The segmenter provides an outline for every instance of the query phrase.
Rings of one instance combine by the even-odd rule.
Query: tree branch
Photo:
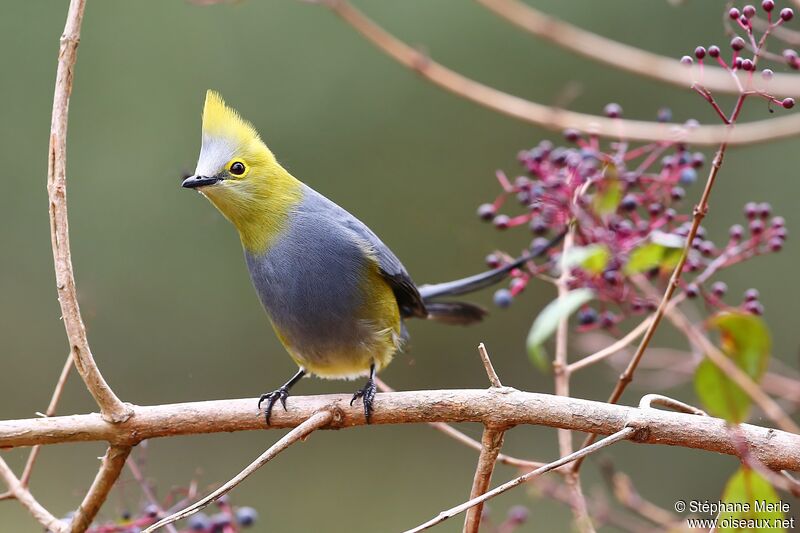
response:
[[[0,478],[4,480],[9,490],[10,494],[22,504],[39,523],[49,530],[55,533],[66,533],[69,527],[62,521],[56,518],[35,499],[27,488],[18,479],[2,457],[0,457]]]
[[[441,422],[475,422],[499,428],[525,424],[541,425],[606,435],[619,431],[632,420],[647,428],[634,441],[639,443],[672,445],[734,455],[736,451],[722,419],[610,404],[594,401],[521,391],[505,387],[501,389],[471,390],[440,390],[381,393],[376,396],[372,424],[399,424]],[[267,429],[252,398],[134,407],[135,415],[122,424],[109,424],[97,413],[46,418],[0,421],[0,448],[71,442],[102,441],[123,445],[133,445],[146,439],[184,435]],[[363,411],[348,405],[351,397],[344,395],[291,396],[288,411],[277,410],[268,429],[296,427],[319,410],[332,410],[335,416],[329,427],[344,428],[364,425]],[[800,470],[800,435],[742,423],[742,430],[758,460],[773,469]]]
[[[325,4],[375,46],[400,64],[416,72],[423,78],[456,95],[503,114],[556,131],[572,128],[615,139],[622,133],[630,141],[679,141],[699,145],[717,145],[725,138],[730,145],[759,143],[797,135],[800,131],[800,113],[738,125],[733,132],[723,125],[709,125],[688,129],[682,125],[602,117],[553,108],[512,95],[470,79],[432,60],[427,56],[395,37],[344,0],[326,0]]]
[[[102,459],[101,466],[90,488],[76,512],[71,524],[70,533],[83,533],[90,526],[106,499],[108,494],[119,477],[131,450],[131,446],[119,445],[111,445]]]
[[[483,431],[481,442],[482,446],[470,494],[470,499],[477,497],[485,493],[489,488],[495,464],[503,443],[504,431],[487,427]],[[482,516],[483,504],[481,503],[469,509],[466,515],[463,533],[478,533]]]
[[[442,512],[438,516],[419,526],[404,533],[416,533],[430,528],[470,508],[520,485],[537,476],[555,469],[617,442],[633,437],[638,430],[630,426],[626,426],[617,432],[591,445],[550,463],[538,469],[518,477],[482,495],[450,509]]]
[[[123,421],[130,416],[130,409],[123,404],[107,384],[96,365],[89,346],[78,302],[70,251],[66,191],[66,141],[69,101],[72,89],[73,73],[80,36],[80,29],[85,7],[85,0],[71,0],[64,31],[61,37],[52,114],[48,164],[48,188],[51,237],[57,289],[64,324],[70,344],[70,350],[77,369],[105,418],[113,422]]]
[[[67,358],[55,387],[49,404],[44,414],[49,417],[54,415],[73,364],[71,354],[68,354]],[[27,486],[31,477],[34,465],[40,451],[40,446],[34,446],[31,450],[23,471],[20,481],[23,486]]]
[[[621,70],[683,88],[691,84],[685,67],[675,58],[658,55],[593,33],[545,14],[517,0],[475,0],[480,4],[512,24],[540,38],[599,63]],[[769,82],[753,77],[752,82],[755,89],[785,96],[800,96],[800,76],[791,74],[776,74]],[[729,72],[713,65],[705,64],[703,68],[703,86],[712,91],[739,94],[740,90]]]
[[[441,422],[429,422],[428,425],[434,429],[478,452],[482,451],[482,444],[478,441],[448,424]],[[543,466],[544,463],[522,459],[501,453],[497,454],[497,461],[504,464],[517,468],[534,469]],[[380,391],[387,392],[396,392],[395,390],[376,376],[375,381]]]

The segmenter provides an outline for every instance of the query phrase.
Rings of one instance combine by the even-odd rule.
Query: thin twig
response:
[[[655,394],[646,394],[640,401],[639,407],[643,409],[652,408],[652,405],[660,405],[669,408],[678,412],[703,416],[709,416],[706,412],[696,407],[666,396]]]
[[[494,497],[520,485],[537,476],[555,469],[617,442],[632,437],[638,430],[627,425],[619,431],[591,445],[559,459],[531,472],[527,473],[501,485],[486,493],[457,506],[442,512],[432,519],[412,529],[406,531],[405,533],[416,533],[430,528],[474,506],[482,503]]]
[[[587,502],[590,506],[590,513],[598,526],[610,525],[621,531],[627,531],[631,533],[653,533],[652,525],[636,517],[629,516],[608,505],[604,498],[594,497]],[[569,505],[570,497],[564,484],[551,477],[540,477],[530,481],[536,492],[547,498]]]
[[[626,368],[620,376],[609,398],[608,403],[617,403],[628,385],[632,380],[637,367],[657,329],[679,284],[688,255],[702,221],[707,214],[709,198],[725,156],[729,144],[727,140],[721,143],[713,160],[703,192],[699,201],[693,211],[693,219],[683,248],[679,259],[673,271],[665,291],[649,325],[637,349]],[[737,120],[743,106],[746,96],[742,94],[737,98],[728,124],[734,124]],[[571,466],[574,471],[579,470],[582,463],[580,459]],[[591,435],[584,441],[583,446],[590,444],[596,437]],[[728,132],[736,131],[728,126]]]
[[[776,401],[769,397],[754,380],[728,357],[681,312],[679,308],[673,308],[668,311],[667,316],[674,325],[686,335],[688,339],[700,349],[711,362],[721,370],[745,392],[762,410],[772,420],[782,429],[786,431],[800,434],[800,427],[785,412]]]
[[[495,464],[503,443],[504,431],[499,429],[487,427],[483,430],[481,442],[482,446],[470,494],[470,499],[477,497],[485,493],[489,488]],[[483,504],[481,503],[467,510],[463,533],[478,533],[480,526]]]
[[[538,37],[597,62],[644,77],[680,87],[686,88],[688,76],[687,68],[675,58],[663,56],[601,36],[550,16],[517,0],[476,0],[481,4],[510,23],[525,30]],[[703,83],[709,90],[738,94],[739,90],[728,72],[712,65],[703,65]],[[756,78],[753,81],[759,89],[769,88],[771,92],[785,96],[800,96],[800,76],[789,74],[776,74],[768,84]]]
[[[140,487],[147,501],[156,508],[160,516],[164,516],[164,510],[144,476],[136,461],[130,456],[126,460],[126,465],[134,478]],[[170,533],[178,533],[177,529],[172,524],[168,524],[166,527]]]
[[[90,488],[76,512],[71,524],[70,533],[82,533],[89,528],[121,473],[127,458],[131,451],[131,446],[125,446],[111,445],[101,460],[101,466]]]
[[[44,414],[49,417],[54,415],[73,364],[71,354],[68,354],[64,365],[55,387],[49,404]],[[34,446],[30,452],[23,471],[20,481],[23,486],[27,486],[32,474],[33,468],[41,448],[40,446]]]
[[[648,316],[632,330],[627,334],[610,345],[590,355],[571,363],[567,367],[569,372],[571,373],[599,362],[619,352],[625,348],[645,332],[652,320],[652,316]]]
[[[494,368],[484,343],[480,343],[478,346],[478,351],[482,361],[488,377],[492,387],[501,388],[502,384]]]
[[[61,38],[54,96],[50,136],[47,189],[48,189],[51,236],[57,290],[65,328],[70,344],[70,350],[77,369],[105,418],[113,423],[126,420],[131,414],[130,408],[120,401],[103,378],[92,356],[78,302],[70,251],[66,191],[66,153],[68,110],[73,81],[73,73],[80,36],[80,29],[85,7],[85,0],[71,0],[64,31]]]
[[[503,114],[556,131],[572,128],[615,139],[624,131],[626,138],[632,141],[673,141],[678,140],[696,145],[718,145],[723,138],[730,144],[753,144],[797,135],[800,131],[800,113],[772,119],[756,121],[738,126],[734,132],[729,132],[724,126],[710,125],[688,128],[682,125],[602,117],[553,108],[509,94],[466,77],[434,61],[424,54],[395,37],[344,0],[328,0],[322,2],[379,49],[399,63],[440,87],[456,95]]]
[[[568,397],[570,393],[570,372],[568,366],[568,317],[563,315],[558,322],[556,332],[555,356],[553,364],[554,384],[556,395]],[[570,493],[571,499],[571,507],[578,530],[584,533],[591,533],[595,531],[588,513],[588,509],[577,472],[565,472],[565,483]],[[562,261],[560,274],[556,281],[556,285],[558,292],[558,298],[564,298],[569,292],[570,269],[567,267],[566,260],[574,243],[575,225],[570,223],[570,228],[565,236],[561,257]],[[564,429],[558,429],[557,434],[560,454],[561,458],[570,455],[573,451],[572,435],[571,431]]]
[[[19,501],[41,525],[47,529],[55,533],[66,533],[69,529],[67,525],[62,521],[56,518],[36,500],[27,488],[21,484],[19,479],[15,475],[4,459],[0,456],[0,477],[6,484],[13,497]]]
[[[143,533],[151,533],[163,527],[193,514],[215,501],[238,485],[245,479],[291,445],[304,439],[313,432],[329,424],[334,418],[334,414],[327,409],[314,414],[283,437],[237,475],[213,492],[186,508],[160,520],[143,531]]]
[[[606,477],[615,497],[622,505],[644,518],[662,527],[666,531],[672,530],[676,525],[680,523],[681,518],[677,516],[644,498],[636,489],[630,477],[624,473],[615,471],[611,465],[607,468],[603,468],[604,471],[609,470]]]
[[[479,452],[483,449],[480,442],[476,440],[448,424],[441,422],[430,422],[427,425],[453,439]],[[543,466],[545,463],[527,460],[518,458],[501,453],[497,454],[497,461],[508,466],[525,469],[534,469]],[[395,392],[395,390],[381,379],[376,376],[375,381],[380,391],[387,392]]]

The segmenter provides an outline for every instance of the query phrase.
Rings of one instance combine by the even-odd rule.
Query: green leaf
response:
[[[669,270],[674,269],[680,259],[685,242],[684,238],[678,235],[658,231],[654,231],[650,237],[650,241],[636,248],[632,251],[624,268],[624,272],[629,275],[645,272],[658,267]]]
[[[601,216],[615,212],[622,198],[622,186],[618,178],[618,171],[615,165],[608,164],[604,170],[604,179],[597,184],[597,190],[593,198],[593,208],[596,213]]]
[[[564,255],[563,259],[560,263],[561,268],[569,269],[576,266],[579,266],[591,274],[598,274],[604,271],[611,256],[611,254],[607,246],[603,244],[592,244],[584,247],[576,246],[568,248]]]
[[[648,271],[659,266],[664,256],[665,248],[659,244],[653,243],[648,243],[634,249],[631,253],[627,262],[624,268],[624,273],[628,275],[640,273]]]
[[[569,316],[581,306],[594,297],[594,292],[589,289],[582,288],[570,292],[550,302],[539,314],[534,321],[528,335],[526,344],[530,359],[539,369],[547,369],[549,363],[542,345],[555,331],[560,320]]]
[[[709,322],[710,327],[718,329],[721,335],[721,347],[726,356],[755,381],[759,382],[765,371],[769,360],[771,345],[771,339],[767,326],[761,318],[752,314],[735,311],[719,313],[711,318]],[[735,423],[743,422],[747,417],[751,403],[750,397],[723,372],[708,359],[704,359],[695,372],[694,384],[698,396],[709,413]]]
[[[757,472],[743,465],[731,476],[726,485],[722,498],[726,508],[719,515],[717,523],[720,531],[787,531],[781,522],[786,519],[783,510],[788,504],[781,502],[772,485]]]

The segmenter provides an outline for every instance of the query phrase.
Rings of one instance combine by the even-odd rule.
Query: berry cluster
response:
[[[744,37],[736,35],[730,40],[731,56],[728,62],[724,59],[720,47],[714,44],[707,48],[700,46],[696,47],[692,56],[686,55],[681,58],[681,64],[692,66],[696,60],[701,70],[701,83],[695,85],[695,89],[717,108],[708,91],[702,87],[702,67],[708,58],[715,60],[720,66],[734,74],[740,71],[748,73],[747,82],[752,81],[752,77],[757,70],[757,64],[760,58],[764,57],[783,62],[793,69],[800,69],[800,60],[796,51],[792,49],[784,50],[782,56],[769,53],[764,45],[771,32],[778,27],[794,18],[794,11],[790,8],[782,8],[777,16],[774,15],[775,5],[774,0],[762,0],[761,7],[766,20],[762,21],[765,28],[760,36],[756,35],[754,24],[758,11],[754,5],[745,5],[741,10],[733,6],[728,12],[728,18],[731,23],[729,33],[737,33],[737,29],[744,31]],[[757,95],[786,109],[794,108],[795,102],[793,98],[777,98],[761,90],[751,90],[747,87],[741,87],[742,93]],[[763,68],[760,73],[762,79],[767,82],[774,76],[773,69]],[[744,57],[745,50],[751,53],[753,57]]]
[[[254,525],[259,517],[257,511],[251,507],[235,507],[231,506],[227,497],[224,496],[217,501],[218,512],[210,516],[201,512],[195,514],[186,519],[184,527],[177,529],[181,533],[236,533]],[[148,504],[136,515],[124,513],[121,520],[92,526],[88,529],[88,533],[139,533],[168,514],[160,512],[157,506],[153,504]],[[180,508],[186,506],[189,502],[179,502],[174,506]],[[70,515],[63,519],[68,522],[72,520]]]
[[[493,202],[478,207],[478,216],[501,230],[524,227],[533,235],[529,248],[535,248],[573,223],[573,248],[565,254],[556,249],[550,250],[548,260],[512,271],[510,285],[495,292],[495,305],[507,308],[533,278],[550,278],[562,266],[569,269],[569,289],[588,288],[594,290],[597,308],[585,306],[577,314],[581,329],[610,328],[628,316],[654,310],[657,303],[637,289],[632,276],[644,275],[655,281],[666,281],[680,255],[689,231],[691,206],[683,202],[686,192],[698,179],[698,172],[705,164],[705,156],[678,142],[659,142],[632,147],[624,141],[613,142],[605,149],[596,137],[573,130],[564,133],[568,146],[556,146],[547,140],[532,149],[520,152],[518,159],[525,172],[512,180],[499,170],[496,176],[503,190]],[[719,270],[759,254],[780,251],[787,235],[782,217],[772,217],[769,204],[746,205],[747,230],[741,225],[733,226],[726,244],[718,245],[708,238],[705,228],[700,227],[685,265],[685,273],[695,273],[695,279],[684,286],[688,296],[703,295],[711,305],[721,306],[724,292],[716,282],[708,292],[702,287]],[[493,268],[512,262],[514,257],[497,251],[486,257],[487,264]],[[513,198],[522,207],[522,213],[512,215],[501,212]],[[743,308],[755,313],[764,312],[756,299],[750,298]],[[617,104],[611,104],[605,110],[607,116],[620,117],[623,110]],[[663,109],[658,115],[663,119],[670,114]]]
[[[529,263],[512,271],[510,285],[495,292],[494,301],[498,307],[506,307],[537,277],[551,281],[565,270],[568,289],[591,288],[596,306],[583,305],[577,314],[579,329],[612,328],[626,317],[655,310],[657,302],[639,289],[634,277],[644,275],[657,284],[664,284],[682,256],[692,224],[691,206],[683,205],[686,189],[695,183],[706,158],[679,141],[663,141],[634,146],[624,139],[602,146],[597,136],[571,129],[564,132],[565,147],[544,140],[535,148],[520,152],[518,158],[525,172],[511,180],[501,171],[496,172],[502,191],[494,201],[478,207],[478,216],[501,230],[525,226],[534,235],[529,247],[534,250],[571,225],[572,245],[568,250],[551,249],[542,264]],[[757,96],[788,110],[795,106],[794,98],[778,98],[764,91],[754,89],[753,76],[760,58],[769,56],[764,44],[771,31],[795,17],[791,8],[784,8],[775,16],[775,1],[764,0],[761,5],[765,20],[757,19],[756,7],[730,8],[729,17],[746,35],[732,38],[730,60],[724,59],[719,46],[697,47],[693,56],[683,56],[682,64],[699,67],[699,80],[691,87],[706,99],[726,125],[735,123],[746,97]],[[688,299],[702,296],[709,307],[724,308],[725,284],[712,279],[720,270],[758,255],[782,250],[787,234],[783,218],[772,217],[770,204],[748,203],[745,207],[746,225],[732,225],[727,241],[721,246],[707,237],[706,230],[700,225],[689,249],[680,286]],[[710,57],[732,74],[740,94],[731,113],[725,114],[702,83],[703,64]],[[740,308],[754,314],[764,313],[756,289],[748,290]],[[492,269],[512,262],[514,257],[498,251],[487,256],[486,262]],[[522,213],[512,215],[500,211],[512,197],[522,206]],[[617,120],[623,113],[621,106],[612,102],[603,109],[606,116]],[[672,114],[667,108],[658,111],[658,122],[672,121]],[[797,68],[797,54],[787,50],[790,65]],[[775,74],[764,67],[760,76],[767,81]],[[753,29],[757,20],[764,29],[759,37]],[[698,122],[690,119],[684,126],[690,130]],[[753,57],[742,55],[747,48]]]

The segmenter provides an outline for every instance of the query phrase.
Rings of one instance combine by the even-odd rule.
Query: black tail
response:
[[[507,277],[508,273],[529,261],[544,254],[563,239],[567,231],[565,229],[549,241],[539,246],[508,264],[501,267],[464,278],[448,282],[420,286],[419,291],[428,312],[428,318],[450,324],[457,324],[468,325],[482,320],[488,312],[477,305],[461,302],[438,302],[434,299],[445,296],[453,296],[471,293],[498,283]]]
[[[487,311],[481,307],[467,302],[426,302],[427,318],[447,324],[456,325],[468,325],[479,322],[487,315]]]

